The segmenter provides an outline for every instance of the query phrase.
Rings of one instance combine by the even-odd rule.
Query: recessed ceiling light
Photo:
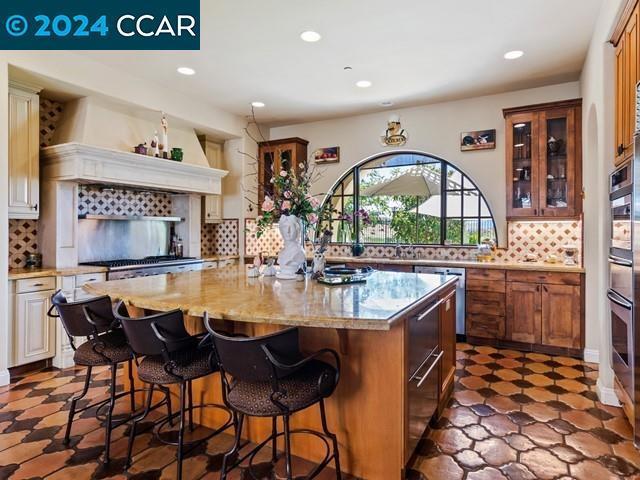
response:
[[[361,80],[356,82],[356,86],[362,88],[367,88],[371,86],[372,86],[372,82],[367,80]]]
[[[259,101],[255,101],[251,103],[251,106],[255,108],[261,108],[265,107],[265,103]]]
[[[185,75],[190,76],[195,74],[196,73],[195,70],[189,67],[179,67],[178,69],[177,67],[177,72],[183,75]]]
[[[519,123],[514,125],[514,128],[521,129],[519,128],[523,128],[525,127],[525,123]]]
[[[314,31],[305,31],[300,34],[300,37],[303,41],[308,42],[316,42],[320,40],[322,38],[320,34]]]
[[[381,105],[385,107],[388,107],[393,105],[393,102],[389,101],[384,101],[380,103],[382,104]]]
[[[517,59],[523,56],[524,52],[520,50],[515,50],[504,53],[504,57],[505,59],[510,60]]]

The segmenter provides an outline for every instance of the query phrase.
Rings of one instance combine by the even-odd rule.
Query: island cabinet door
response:
[[[441,386],[440,393],[440,407],[443,409],[448,399],[449,393],[453,388],[455,373],[456,351],[456,333],[455,329],[456,315],[456,301],[455,290],[443,298],[443,302],[440,308],[440,343],[443,354],[440,366],[440,382]]]
[[[507,340],[529,343],[541,343],[541,285],[537,284],[514,282],[507,282],[507,302],[506,335]]]
[[[581,343],[580,338],[581,298],[579,286],[561,285],[549,285],[542,285],[542,344],[560,347],[573,348],[579,348]]]

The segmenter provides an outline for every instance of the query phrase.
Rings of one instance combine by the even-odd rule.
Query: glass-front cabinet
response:
[[[582,210],[581,145],[580,122],[581,100],[573,100],[563,102],[510,109],[505,110],[506,125],[507,197],[507,217],[512,218],[551,217],[569,218],[579,216]]]

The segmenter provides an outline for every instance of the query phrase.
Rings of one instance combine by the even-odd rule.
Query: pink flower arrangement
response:
[[[275,205],[272,199],[268,196],[266,196],[262,204],[262,208],[263,212],[270,212],[274,210]]]

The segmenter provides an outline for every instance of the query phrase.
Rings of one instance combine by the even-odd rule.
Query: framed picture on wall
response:
[[[322,164],[335,163],[339,162],[339,157],[340,147],[336,146],[334,147],[327,147],[318,149],[313,152],[313,158],[316,164]]]
[[[460,147],[461,151],[470,151],[477,150],[496,149],[496,129],[491,129],[489,130],[485,130],[462,132],[461,135]]]

